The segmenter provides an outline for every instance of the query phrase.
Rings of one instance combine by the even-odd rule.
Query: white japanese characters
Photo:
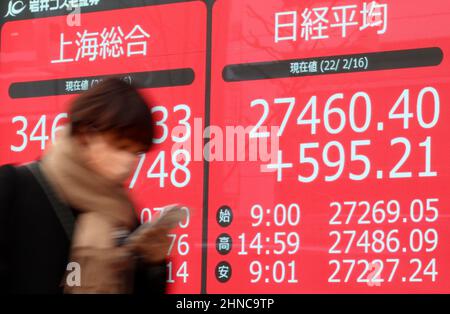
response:
[[[51,63],[63,63],[76,62],[86,58],[89,61],[94,61],[98,59],[119,58],[123,56],[130,57],[134,55],[141,55],[146,56],[148,52],[148,40],[150,36],[140,25],[136,25],[129,33],[125,34],[120,26],[116,27],[114,26],[109,29],[105,27],[102,32],[91,32],[85,30],[76,34],[77,38],[73,40],[66,40],[64,32],[60,34],[60,41],[59,58],[51,60]],[[76,49],[76,53],[69,57],[67,52],[72,46],[72,51]]]
[[[282,41],[297,41],[299,38],[305,41],[327,39],[336,34],[336,28],[342,38],[348,37],[350,33],[357,31],[361,32],[370,28],[375,29],[379,35],[386,33],[388,26],[388,5],[379,3],[374,1],[363,3],[362,8],[357,5],[345,5],[330,7],[305,8],[302,12],[293,11],[279,12],[275,13],[275,24],[274,39],[275,43]]]
[[[20,0],[14,1],[15,0],[10,0],[8,4],[8,9],[4,17],[15,17],[20,15],[26,11],[33,13],[43,13],[55,11],[60,10],[69,10],[77,8],[83,8],[97,6],[100,4],[100,0],[30,0],[29,2]]]
[[[33,13],[37,13],[42,12],[59,10],[63,9],[78,8],[96,6],[100,3],[100,0],[30,0],[29,5],[30,11]]]

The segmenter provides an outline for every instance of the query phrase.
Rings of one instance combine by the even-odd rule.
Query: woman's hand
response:
[[[168,252],[170,244],[170,239],[168,236],[170,229],[162,227],[150,226],[149,227],[140,229],[132,235],[126,245],[137,255],[144,259],[145,262],[150,263],[157,263],[161,262],[166,259]]]
[[[169,231],[176,227],[182,220],[186,219],[186,212],[179,204],[173,204],[167,206],[156,220],[142,225],[128,238],[127,243],[131,247],[135,254],[137,254],[143,258],[146,262],[153,263],[157,263],[163,261],[167,256],[170,244],[170,240],[168,236]]]

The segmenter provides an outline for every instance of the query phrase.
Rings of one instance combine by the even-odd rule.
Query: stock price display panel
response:
[[[135,172],[128,183],[136,204],[136,213],[143,223],[155,217],[164,205],[173,203],[175,194],[177,201],[189,207],[186,220],[171,235],[170,260],[167,264],[169,291],[176,293],[199,293],[201,281],[201,226],[203,194],[203,160],[194,160],[187,148],[191,140],[194,119],[204,117],[204,100],[206,44],[206,5],[199,1],[126,1],[79,1],[79,9],[67,11],[67,1],[27,2],[11,1],[1,12],[6,17],[1,29],[0,67],[1,71],[0,92],[0,164],[25,162],[38,158],[54,140],[58,131],[67,120],[67,104],[73,97],[107,77],[113,75],[136,84],[152,106],[152,111],[157,125],[154,150],[142,156]]]
[[[55,1],[4,1],[1,8],[3,17],[0,32],[0,164],[25,162],[38,158],[50,146],[67,119],[67,104],[72,98],[112,74],[137,85],[150,102],[156,123],[155,148],[140,158],[137,168],[127,183],[136,204],[136,214],[143,223],[158,215],[162,206],[175,202],[186,204],[187,217],[170,236],[168,279],[170,293],[361,293],[450,292],[448,165],[448,95],[450,34],[446,22],[450,17],[450,8],[445,0],[419,1],[364,1],[360,0],[320,1],[270,0],[158,1],[78,0],[78,8],[66,10],[70,1]]]
[[[212,248],[208,252],[207,292],[269,293],[367,293],[448,292],[450,288],[448,165],[449,143],[449,64],[446,56],[450,51],[448,24],[450,9],[447,1],[298,1],[216,0],[212,9],[211,127],[211,152],[209,170],[208,238]],[[227,147],[217,146],[222,136],[227,138]]]

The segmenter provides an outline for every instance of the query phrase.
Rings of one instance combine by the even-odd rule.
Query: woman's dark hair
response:
[[[148,151],[152,145],[153,131],[153,122],[151,112],[147,102],[134,86],[118,78],[108,78],[99,83],[87,91],[81,94],[73,100],[70,107],[68,116],[71,127],[71,135],[75,136],[83,134],[104,133],[113,133],[119,137],[128,139],[144,146]]]

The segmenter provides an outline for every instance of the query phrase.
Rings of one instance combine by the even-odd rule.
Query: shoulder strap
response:
[[[58,196],[52,188],[47,180],[43,174],[40,168],[39,162],[33,162],[22,167],[28,169],[33,175],[40,185],[44,191],[52,206],[58,219],[63,227],[66,234],[69,240],[71,240],[73,233],[75,221],[75,217],[72,211]]]

